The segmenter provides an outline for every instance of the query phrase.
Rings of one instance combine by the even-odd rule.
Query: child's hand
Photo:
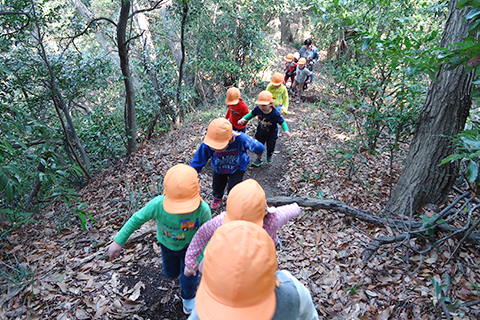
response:
[[[191,268],[185,265],[184,271],[184,275],[187,277],[189,277],[196,274],[198,269],[199,264],[198,261],[197,261],[193,267],[194,268]]]
[[[281,111],[283,115],[287,115],[288,112],[287,112],[286,108],[282,107],[281,110]]]
[[[119,244],[115,241],[113,241],[109,248],[108,253],[109,259],[111,260],[117,258],[120,254],[121,250],[123,246]]]
[[[243,119],[241,119],[237,122],[239,125],[243,125],[247,123],[247,121],[246,120],[242,118]]]
[[[284,134],[288,137],[286,138],[291,138],[291,134],[290,131],[285,131]]]

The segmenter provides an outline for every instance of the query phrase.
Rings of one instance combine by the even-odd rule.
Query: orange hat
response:
[[[257,105],[260,104],[264,105],[267,104],[271,103],[273,101],[273,97],[271,92],[264,90],[266,91],[261,91],[258,96],[258,100],[256,102]]]
[[[233,187],[229,193],[226,206],[226,215],[223,221],[224,224],[231,221],[240,220],[249,221],[263,227],[263,222],[266,212],[266,196],[264,191],[258,182],[252,179],[248,179]]]
[[[292,53],[288,53],[290,54],[287,54],[286,58],[286,62],[291,62],[293,60],[294,56]]]
[[[270,83],[276,86],[277,86],[283,83],[283,79],[284,79],[283,75],[279,73],[275,73],[272,77],[272,79]]]
[[[208,127],[206,135],[204,139],[204,143],[210,147],[214,149],[220,150],[225,148],[228,144],[232,136],[233,135],[238,136],[239,134],[233,131],[232,125],[227,119],[223,118],[218,118],[213,120],[212,120]]]
[[[304,64],[305,66],[306,62],[306,59],[302,57],[302,58],[299,59],[298,64]]]
[[[226,93],[226,98],[225,103],[228,105],[234,105],[238,104],[241,94],[239,89],[235,87],[232,87],[228,89]]]
[[[276,282],[276,253],[274,243],[266,231],[257,225],[247,221],[233,221],[223,225],[216,230],[209,243],[205,252],[202,278],[196,296],[195,306],[198,316],[203,320],[271,320],[276,308],[276,296],[275,292]]]
[[[165,211],[171,214],[183,214],[195,211],[199,206],[202,200],[200,193],[200,189],[198,181],[198,173],[193,167],[183,164],[177,164],[168,170],[164,178],[164,196],[163,207]]]

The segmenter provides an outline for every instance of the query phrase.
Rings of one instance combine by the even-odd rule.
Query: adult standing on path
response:
[[[314,66],[318,60],[319,58],[318,51],[317,47],[312,44],[312,40],[309,38],[304,41],[304,44],[299,51],[300,57],[302,57],[306,59],[308,69],[313,72],[314,68]],[[310,81],[308,82],[312,83],[313,79],[313,73],[310,77]]]

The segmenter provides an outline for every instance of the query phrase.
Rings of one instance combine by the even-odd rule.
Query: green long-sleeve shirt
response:
[[[132,216],[116,235],[115,240],[118,244],[124,245],[132,233],[139,228],[146,222],[152,219],[156,219],[157,227],[157,240],[163,245],[169,249],[175,251],[182,250],[186,245],[190,243],[194,235],[200,226],[211,219],[211,212],[207,203],[202,201],[197,209],[191,213],[185,215],[181,214],[170,214],[163,209],[164,194],[153,199],[144,207],[132,215]]]

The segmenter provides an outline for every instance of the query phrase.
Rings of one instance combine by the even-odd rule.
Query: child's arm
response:
[[[225,212],[202,225],[195,234],[190,244],[189,245],[185,255],[185,270],[184,272],[187,277],[187,267],[196,271],[197,267],[198,269],[197,259],[204,247],[208,242],[217,228],[223,224],[223,220],[225,216]]]
[[[297,203],[293,203],[293,204],[284,205],[276,208],[276,212],[274,213],[277,217],[278,225],[277,224],[277,229],[281,227],[285,224],[290,220],[299,216],[301,212],[301,210]]]
[[[257,140],[250,137],[251,136],[245,135],[246,140],[245,147],[252,152],[258,155],[261,155],[265,150],[265,146]]]
[[[121,250],[123,246],[126,242],[131,234],[140,227],[146,222],[154,218],[155,218],[156,206],[162,205],[161,198],[157,197],[151,201],[144,207],[132,215],[132,216],[127,222],[121,229],[115,237],[112,243],[109,248],[108,255],[109,253],[109,259],[113,259],[119,256]]]
[[[238,124],[242,125],[246,123],[254,117],[253,113],[251,112],[253,111],[250,112],[243,117],[243,118],[238,121]]]
[[[197,170],[198,173],[200,173],[202,169],[206,164],[208,160],[212,155],[212,151],[206,144],[202,143],[192,159],[192,160],[189,165]]]
[[[290,138],[291,137],[291,133],[290,132],[287,124],[286,121],[283,121],[281,124],[282,129],[287,136],[288,137]]]
[[[289,98],[288,91],[285,86],[284,94],[283,92],[283,97],[282,110],[281,110],[283,115],[287,115],[288,111],[289,103]]]

